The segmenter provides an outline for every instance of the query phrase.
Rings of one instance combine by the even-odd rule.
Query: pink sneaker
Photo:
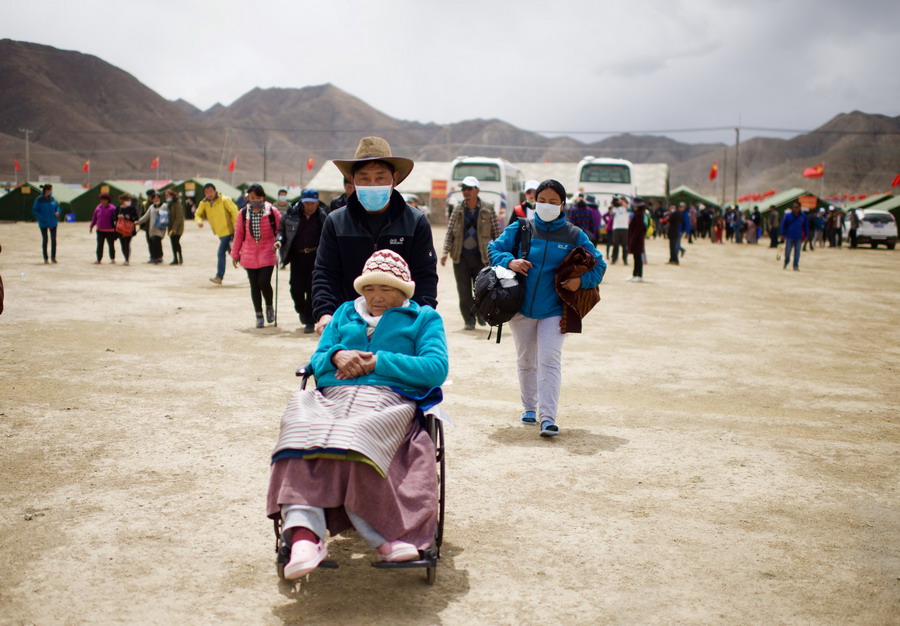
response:
[[[401,562],[415,560],[419,559],[419,552],[417,548],[411,544],[400,541],[384,542],[376,551],[382,561],[389,562]]]
[[[284,575],[286,579],[291,580],[299,578],[313,571],[326,558],[328,553],[323,541],[315,542],[304,540],[300,540],[293,544],[291,552],[291,558],[289,562],[284,568]]]

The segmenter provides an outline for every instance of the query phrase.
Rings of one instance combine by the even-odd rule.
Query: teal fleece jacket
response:
[[[574,247],[580,246],[595,257],[597,262],[594,268],[581,276],[583,289],[596,287],[601,281],[607,266],[601,255],[582,230],[578,229],[577,240],[573,242],[555,240],[553,234],[567,225],[566,215],[562,215],[548,224],[535,215],[529,253],[526,259],[534,265],[528,271],[525,282],[525,292],[523,306],[519,311],[522,315],[534,319],[544,319],[562,314],[562,302],[556,291],[556,269]],[[514,222],[505,229],[499,238],[487,244],[492,264],[508,268],[509,262],[513,260],[512,250],[516,247],[518,223]]]
[[[342,385],[368,385],[393,387],[413,396],[422,396],[445,381],[448,373],[448,351],[442,319],[435,309],[410,301],[409,307],[397,307],[386,310],[371,337],[367,338],[366,323],[355,310],[353,301],[347,301],[340,306],[324,330],[317,349],[311,358],[311,364],[319,387]],[[377,353],[376,367],[372,373],[354,379],[340,380],[336,378],[337,369],[331,359],[337,351],[347,349]]]

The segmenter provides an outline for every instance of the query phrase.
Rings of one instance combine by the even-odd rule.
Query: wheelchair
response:
[[[417,406],[416,415],[427,432],[435,447],[435,466],[437,475],[438,495],[438,514],[435,535],[429,548],[420,551],[419,559],[401,562],[385,562],[377,561],[370,564],[377,569],[424,569],[426,582],[433,585],[436,580],[438,562],[443,536],[443,529],[445,509],[445,488],[446,476],[444,427],[440,411],[435,406],[424,411]],[[291,543],[282,528],[283,522],[280,516],[274,520],[275,545],[277,574],[282,581],[286,581],[284,574],[284,568],[290,560]],[[310,378],[315,376],[308,362],[296,369],[296,376],[301,378],[300,388],[304,391]],[[318,569],[338,569],[338,563],[331,560],[324,560],[319,564]]]

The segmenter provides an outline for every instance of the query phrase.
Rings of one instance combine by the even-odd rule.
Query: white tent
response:
[[[522,171],[526,180],[533,179],[540,181],[551,179],[559,180],[570,194],[577,193],[577,163],[546,163],[522,162],[513,164]],[[399,192],[430,195],[432,187],[432,180],[448,180],[451,163],[446,161],[435,162],[429,161],[416,162],[410,176],[397,187]],[[635,181],[638,194],[648,198],[664,198],[668,196],[669,178],[669,166],[664,163],[634,163]],[[308,184],[308,188],[316,189],[321,193],[337,195],[343,192],[342,175],[332,163],[326,163]]]

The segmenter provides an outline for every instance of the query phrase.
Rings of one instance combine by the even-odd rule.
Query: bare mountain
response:
[[[171,155],[177,150],[182,160],[194,166],[205,166],[204,160],[213,154],[209,150],[216,144],[209,138],[183,131],[199,125],[176,105],[164,99],[127,73],[94,56],[62,50],[47,46],[0,39],[0,107],[5,112],[0,121],[0,132],[21,137],[20,128],[34,129],[30,139],[40,147],[72,154],[79,163],[89,159],[99,172],[105,171],[110,177],[142,169],[149,174],[149,162],[165,147],[172,146]]]
[[[168,101],[125,72],[96,57],[46,46],[0,39],[0,158],[8,164],[15,155],[22,163],[25,150],[23,128],[30,129],[31,175],[54,174],[73,181],[82,181],[81,164],[90,158],[93,178],[150,178],[149,162],[158,155],[162,166],[153,176],[178,178],[199,175],[227,178],[226,164],[236,157],[236,180],[261,179],[299,183],[310,176],[305,167],[311,157],[318,168],[329,159],[350,156],[360,136],[376,134],[387,138],[397,153],[421,160],[448,160],[460,154],[504,157],[512,161],[576,161],[586,155],[624,157],[636,162],[664,162],[670,164],[672,186],[686,184],[717,197],[726,182],[727,198],[733,197],[734,146],[683,143],[666,137],[625,134],[586,144],[570,137],[550,137],[517,128],[499,119],[476,119],[445,125],[395,119],[331,84],[294,89],[253,89],[226,107],[218,103],[204,112],[184,100]],[[839,115],[817,130],[789,140],[758,138],[740,144],[738,194],[800,185],[826,192],[883,190],[900,168],[900,118],[856,112]],[[824,160],[826,167],[825,183],[801,178],[802,169]],[[712,161],[720,162],[720,180],[707,181]]]
[[[888,190],[892,179],[900,170],[900,118],[855,111],[847,114],[840,114],[818,129],[788,140],[765,138],[754,138],[739,145],[738,195],[772,189],[780,190],[799,186],[827,196],[841,193],[876,192]],[[722,148],[671,166],[672,181],[696,181],[694,189],[720,198],[724,182],[727,201],[734,198],[734,165],[735,149],[733,145],[726,150]],[[825,176],[821,179],[807,179],[802,176],[802,171],[819,163],[825,163]],[[713,161],[719,161],[722,178],[714,182],[708,182],[709,167]]]

